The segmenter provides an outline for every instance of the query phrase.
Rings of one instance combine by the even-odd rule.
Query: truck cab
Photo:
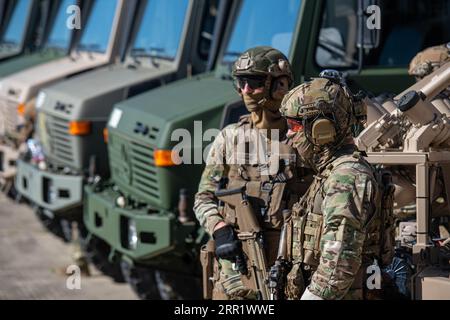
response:
[[[108,179],[109,171],[106,144],[104,140],[103,132],[114,104],[131,97],[173,81],[205,71],[210,59],[216,59],[215,41],[220,41],[222,30],[226,22],[231,1],[227,0],[154,0],[138,2],[131,33],[121,61],[109,66],[77,76],[46,88],[40,92],[38,100],[38,139],[42,145],[45,156],[45,170],[40,170],[38,165],[19,160],[16,187],[21,195],[32,201],[39,211],[51,212],[57,225],[60,220],[73,219],[80,220],[82,216],[83,194],[83,185],[95,176]],[[88,127],[87,131],[74,133],[71,129],[75,123]]]
[[[133,1],[116,0],[112,1],[102,0],[93,0],[85,4],[83,11],[86,15],[85,24],[81,30],[81,34],[69,54],[62,58],[33,67],[11,75],[3,79],[0,84],[0,112],[2,116],[0,123],[0,135],[4,137],[2,149],[3,159],[7,159],[3,168],[9,178],[15,174],[14,165],[18,155],[18,147],[23,144],[32,133],[33,123],[36,104],[36,97],[40,89],[66,78],[107,65],[115,61],[119,55],[121,45],[123,41],[124,30],[131,21],[128,16],[129,11],[132,7]],[[65,51],[70,45],[72,31],[66,27],[67,16],[66,11],[69,6],[75,4],[75,0],[62,0],[60,10],[55,20],[55,24],[63,27],[53,29],[47,41],[53,47],[59,48]],[[29,133],[22,134],[25,126]]]

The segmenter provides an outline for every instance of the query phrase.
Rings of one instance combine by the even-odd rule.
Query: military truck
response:
[[[60,230],[59,226],[67,226],[67,220],[82,220],[83,184],[95,176],[108,178],[109,170],[106,146],[102,134],[111,111],[114,104],[127,98],[178,79],[205,71],[210,59],[215,59],[217,50],[216,42],[220,42],[224,27],[228,20],[228,13],[232,0],[151,0],[138,3],[132,34],[122,61],[110,66],[78,76],[43,89],[39,95],[38,116],[39,138],[46,156],[44,170],[40,170],[43,165],[19,160],[16,186],[20,194],[30,200],[39,212],[44,212],[52,218],[53,229],[68,240],[70,236]],[[108,252],[104,253],[105,244],[98,244],[101,240],[92,235],[85,247],[100,251],[89,253],[91,260],[103,271],[109,275],[111,267],[106,264]],[[76,123],[85,126],[86,130],[82,132],[75,132],[70,128]]]
[[[194,160],[213,137],[206,130],[237,120],[243,109],[232,85],[230,74],[231,63],[246,49],[258,45],[271,45],[290,55],[297,84],[305,79],[319,74],[322,69],[333,68],[343,71],[352,90],[364,89],[375,94],[386,92],[400,92],[415,81],[407,75],[406,67],[413,56],[424,47],[444,42],[448,35],[448,1],[357,1],[347,0],[325,1],[292,1],[280,3],[267,0],[259,2],[257,7],[249,0],[234,4],[232,11],[236,17],[236,23],[227,31],[221,54],[214,71],[191,79],[176,82],[117,104],[108,123],[111,178],[107,183],[86,187],[85,213],[84,220],[89,232],[105,240],[121,257],[124,270],[130,275],[132,287],[143,297],[153,280],[148,270],[167,270],[187,276],[197,275],[198,247],[205,239],[204,234],[194,221],[192,210],[193,196],[197,189],[202,166],[178,162],[172,158],[172,149],[180,142],[173,134],[177,128],[194,136],[190,147],[184,150],[183,158],[190,154]],[[381,29],[369,27],[372,20],[368,10],[370,5],[378,5]]]
[[[36,95],[41,88],[61,80],[114,62],[120,54],[121,46],[125,39],[125,30],[132,21],[129,17],[130,9],[132,10],[134,1],[112,0],[93,0],[87,3],[83,11],[88,13],[85,26],[81,28],[82,34],[68,56],[57,60],[42,64],[11,75],[3,79],[0,84],[0,136],[3,136],[3,144],[0,151],[0,157],[3,163],[0,173],[0,177],[6,181],[11,180],[15,173],[15,167],[19,149],[29,134],[22,134],[22,127],[27,126],[27,131],[32,132],[35,105],[40,103],[36,99]],[[66,27],[67,16],[65,12],[69,4],[73,4],[74,0],[64,0],[61,4],[61,11],[56,24],[61,27],[49,36],[58,46],[66,47],[70,39],[71,30]]]

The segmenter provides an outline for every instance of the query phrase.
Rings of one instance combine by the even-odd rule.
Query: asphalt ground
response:
[[[91,276],[82,275],[78,278],[68,267],[73,264],[72,260],[73,246],[64,242],[45,230],[31,208],[24,204],[19,204],[0,193],[0,300],[133,300],[138,299],[128,285],[115,283],[109,278],[103,275],[90,265]]]

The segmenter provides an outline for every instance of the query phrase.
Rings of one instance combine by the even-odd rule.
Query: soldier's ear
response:
[[[274,100],[282,100],[287,93],[289,92],[289,88],[290,84],[289,83],[289,79],[286,77],[281,77],[273,80],[272,88],[271,91],[271,95]]]

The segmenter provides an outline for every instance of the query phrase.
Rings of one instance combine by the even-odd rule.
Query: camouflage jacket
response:
[[[372,263],[373,255],[371,246],[373,242],[368,235],[373,227],[370,222],[375,213],[374,203],[376,203],[377,190],[377,182],[374,176],[373,168],[357,153],[353,155],[345,155],[336,159],[319,173],[305,195],[296,207],[301,213],[297,215],[294,208],[294,229],[293,252],[294,260],[299,257],[305,265],[309,265],[314,271],[309,286],[310,292],[327,300],[333,299],[354,298],[350,289],[355,287],[362,293],[362,288],[360,278],[355,284],[355,279],[361,277],[362,273],[361,267]],[[303,235],[298,232],[299,224],[303,224]],[[307,218],[300,223],[302,215]]]

